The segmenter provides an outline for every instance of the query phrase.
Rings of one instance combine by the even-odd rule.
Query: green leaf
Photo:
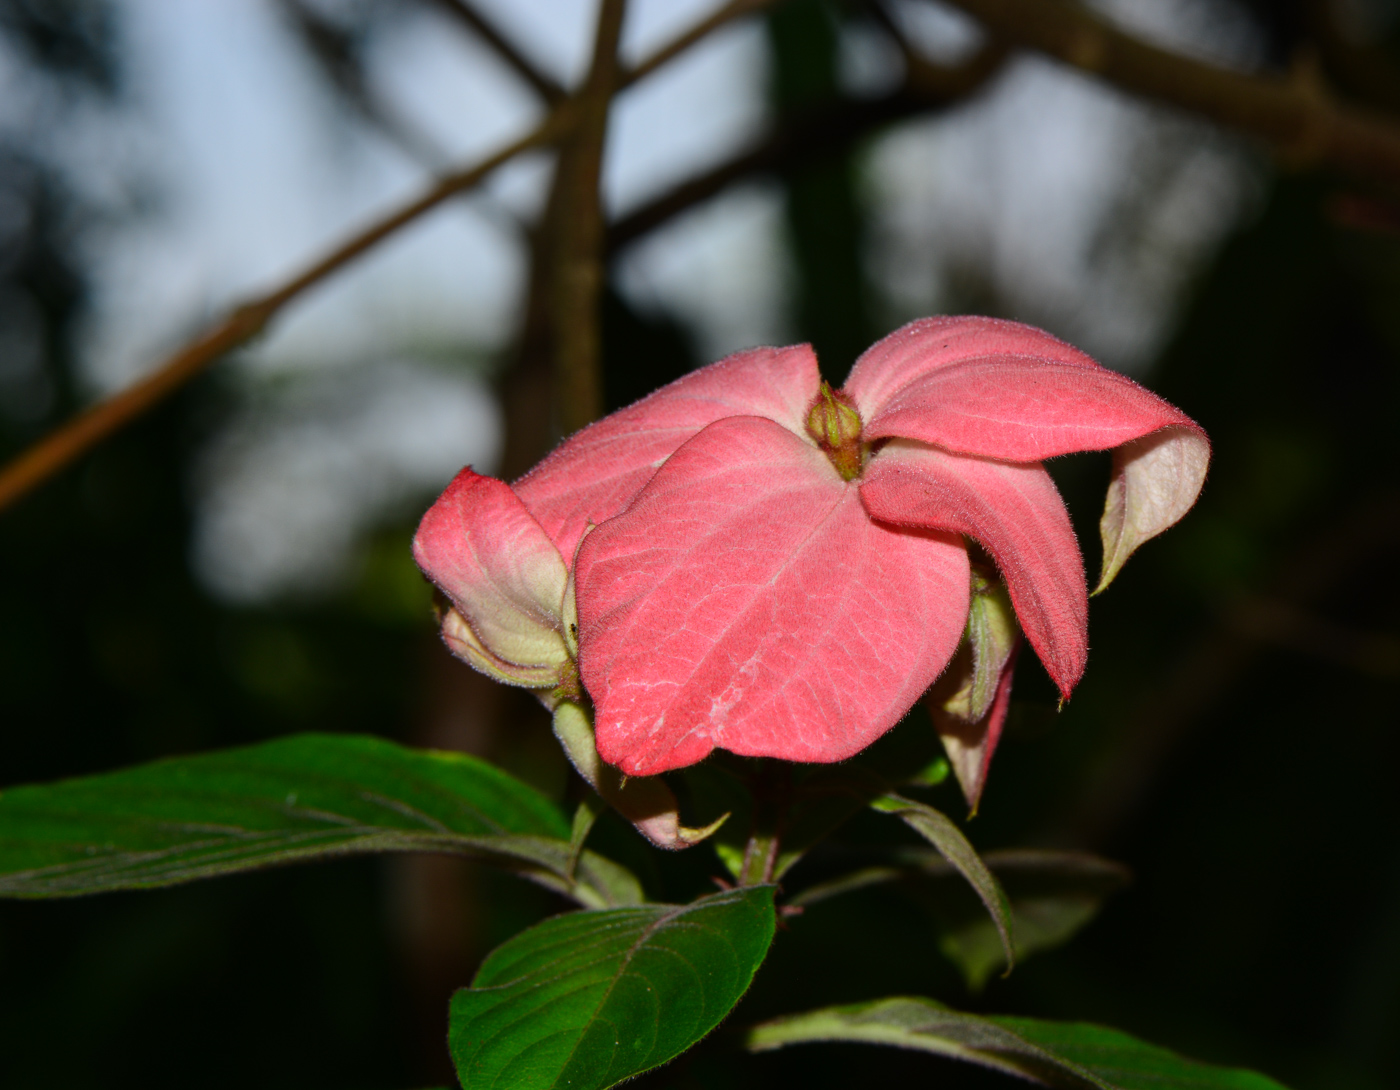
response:
[[[1105,898],[1125,886],[1130,878],[1126,869],[1109,861],[1081,853],[1017,850],[986,853],[982,859],[1003,886],[1011,907],[1012,933],[1017,961],[1065,943],[1099,913]],[[959,968],[971,991],[980,991],[990,976],[1007,965],[999,933],[983,909],[948,863],[930,859],[906,887],[931,915],[940,933],[939,949]]]
[[[1012,937],[1013,925],[1010,905],[1005,893],[998,881],[952,820],[931,806],[889,792],[870,804],[877,810],[897,815],[932,844],[942,856],[970,885],[990,915],[1003,951],[1008,973],[1015,962],[1015,950]]]
[[[835,1041],[860,1042],[923,1050],[1069,1090],[1282,1090],[1282,1085],[1256,1072],[1202,1064],[1113,1029],[1087,1024],[1001,1016],[982,1017],[954,1011],[928,998],[898,997],[847,1006],[827,1008],[773,1020],[750,1029],[746,1042],[751,1051],[764,1051],[805,1042]]]
[[[451,1004],[450,1047],[463,1088],[509,1087],[513,1090],[600,1090],[667,1061],[689,1048],[714,1028],[741,998],[770,946],[776,926],[772,886],[740,888],[712,895],[685,906],[657,905],[573,913],[550,919],[514,937],[489,955],[470,988],[457,991]]]
[[[1004,888],[1011,907],[1012,932],[1017,960],[1064,943],[1096,915],[1107,897],[1128,883],[1128,871],[1117,863],[1084,853],[1022,850],[986,852],[982,859]],[[856,870],[802,890],[790,900],[793,905],[807,906],[843,893],[881,883],[896,883],[928,911],[938,931],[940,950],[959,967],[970,989],[977,992],[1006,962],[999,934],[980,901],[958,872],[936,852],[909,848],[895,853],[889,862]]]
[[[556,808],[536,791],[483,761],[458,753],[414,751],[371,736],[304,734],[244,748],[158,761],[113,773],[0,792],[0,896],[23,898],[70,896],[123,889],[154,888],[251,869],[340,855],[390,851],[432,851],[486,855],[589,906],[642,901],[637,881],[621,867],[592,853],[582,853],[576,881],[570,877],[570,828]]]

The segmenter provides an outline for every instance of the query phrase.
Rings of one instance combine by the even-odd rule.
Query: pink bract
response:
[[[986,318],[931,318],[903,327],[864,353],[841,391],[825,394],[810,346],[745,351],[694,373],[575,434],[509,489],[465,471],[426,516],[414,547],[420,565],[454,603],[447,635],[463,656],[502,679],[541,688],[572,683],[573,655],[594,709],[597,753],[630,776],[651,775],[699,762],[714,749],[807,762],[834,762],[858,753],[895,724],[944,670],[962,640],[969,610],[969,539],[993,558],[1027,639],[1066,698],[1085,670],[1088,589],[1066,510],[1041,460],[1076,451],[1116,449],[1104,521],[1104,587],[1138,545],[1176,522],[1193,503],[1204,480],[1210,447],[1200,426],[1160,398],[1039,329]],[[821,421],[852,421],[858,412],[859,444],[841,456],[823,443]]]

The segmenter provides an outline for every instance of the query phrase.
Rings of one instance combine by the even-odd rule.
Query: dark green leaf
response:
[[[1122,867],[1097,857],[1076,853],[1024,851],[989,852],[982,858],[1004,888],[1011,907],[1012,933],[1017,961],[1066,942],[1097,914],[1107,896],[1127,884],[1128,872]],[[991,975],[1006,966],[1000,935],[983,909],[947,862],[929,860],[922,872],[905,886],[928,909],[940,932],[940,949],[960,970],[972,991],[980,990]]]
[[[411,750],[371,736],[308,734],[234,750],[163,760],[113,773],[0,792],[0,897],[51,897],[163,886],[245,870],[345,854],[390,851],[429,851],[485,854],[588,905],[631,903],[642,900],[636,881],[622,868],[589,852],[581,856],[576,882],[570,878],[570,828],[553,804],[529,787],[483,761],[463,754]]]
[[[463,1090],[481,1088],[600,1090],[670,1060],[709,1033],[741,998],[772,941],[775,924],[772,886],[741,888],[712,895],[685,906],[654,905],[574,913],[550,919],[516,936],[490,954],[470,988],[459,991],[451,1002],[450,1045]]]
[[[1014,964],[1015,956],[1012,935],[1013,924],[1009,902],[1000,884],[952,820],[931,806],[889,792],[870,804],[879,811],[897,815],[932,844],[942,856],[970,885],[989,913],[1005,956],[1008,972]]]
[[[777,1019],[751,1029],[747,1047],[757,1052],[799,1043],[825,1041],[860,1042],[923,1050],[1070,1090],[1282,1090],[1282,1085],[1256,1072],[1201,1064],[1118,1031],[1095,1025],[998,1016],[981,1017],[953,1011],[932,1000],[918,997],[898,997],[860,1004],[823,1009]]]
[[[1105,898],[1128,883],[1128,872],[1118,864],[1085,853],[1011,850],[985,853],[982,860],[1001,883],[1010,903],[1017,960],[1022,961],[1033,953],[1063,944],[1097,914]],[[793,904],[807,906],[848,891],[883,883],[896,883],[924,906],[938,928],[940,948],[958,967],[972,990],[979,990],[991,975],[1006,964],[999,934],[984,907],[956,870],[934,851],[907,849],[893,854],[888,863],[868,866],[803,890],[790,900]]]

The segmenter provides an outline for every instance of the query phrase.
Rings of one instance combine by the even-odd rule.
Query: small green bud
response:
[[[818,395],[807,415],[807,429],[810,436],[819,444],[845,480],[852,480],[860,476],[866,454],[865,446],[861,443],[862,425],[860,414],[844,395],[834,389],[823,379]]]

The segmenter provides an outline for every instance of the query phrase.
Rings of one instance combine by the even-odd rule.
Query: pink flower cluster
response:
[[[464,469],[425,516],[415,541],[415,559],[451,602],[443,635],[458,656],[501,680],[538,689],[548,702],[591,699],[598,755],[630,776],[647,776],[699,762],[714,749],[807,762],[835,762],[859,752],[900,720],[948,666],[967,637],[987,695],[958,705],[977,737],[970,776],[979,783],[1001,722],[1013,653],[1009,639],[982,638],[976,607],[989,582],[968,558],[990,558],[1024,636],[1067,698],[1086,667],[1088,594],[1081,554],[1060,496],[1041,462],[1070,452],[1114,449],[1115,463],[1102,522],[1105,587],[1136,547],[1178,520],[1193,504],[1205,477],[1210,447],[1200,426],[1160,398],[1042,331],[1007,321],[963,316],[915,321],[868,349],[838,392],[823,384],[810,346],[748,350],[706,367],[575,434],[512,486]]]

